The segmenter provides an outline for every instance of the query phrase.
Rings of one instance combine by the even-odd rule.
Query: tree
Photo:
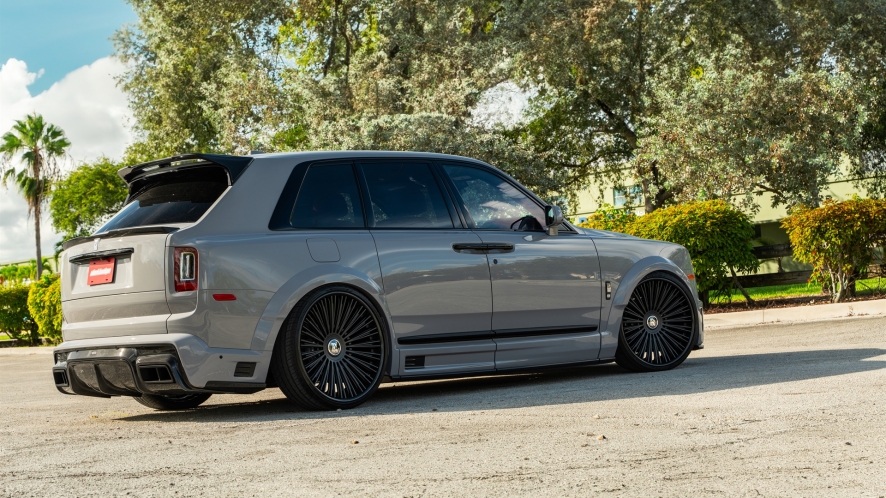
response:
[[[658,110],[657,115],[648,119],[654,127],[643,140],[638,155],[638,161],[649,163],[655,162],[668,178],[676,201],[717,198],[730,199],[752,210],[756,207],[755,192],[770,192],[773,206],[816,205],[822,200],[822,188],[840,173],[840,163],[851,151],[848,145],[857,125],[852,118],[858,100],[847,76],[822,70],[799,70],[788,75],[779,75],[780,68],[769,61],[760,62],[755,69],[748,69],[740,59],[731,62],[729,51],[718,55],[718,61],[706,60],[677,89],[664,85],[655,88],[654,96]]]
[[[37,278],[43,273],[43,261],[41,253],[41,243],[40,224],[41,208],[49,193],[51,183],[58,175],[58,160],[65,155],[70,143],[61,129],[44,121],[43,117],[35,113],[27,116],[24,120],[17,120],[11,131],[3,135],[0,145],[0,153],[3,157],[3,164],[0,173],[3,183],[13,182],[28,203],[29,215],[33,214],[35,227]],[[10,163],[17,154],[21,154],[20,160],[25,166],[18,170]]]
[[[49,207],[53,225],[57,231],[63,233],[65,240],[76,237],[88,235],[94,232],[114,214],[121,209],[128,193],[128,187],[116,173],[123,166],[103,157],[90,164],[83,164],[55,184]]]
[[[518,11],[519,2],[477,1],[430,2],[362,0],[310,0],[306,2],[180,1],[132,1],[139,18],[137,29],[123,29],[116,37],[117,54],[132,68],[121,81],[128,93],[142,139],[128,151],[134,156],[192,151],[245,152],[252,148],[271,150],[329,149],[421,150],[470,155],[493,162],[548,198],[566,194],[564,172],[552,170],[516,137],[474,124],[471,113],[484,92],[509,79],[509,69],[502,59],[511,56],[500,28],[515,23],[502,19]]]
[[[605,179],[619,187],[632,183],[642,187],[647,213],[676,201],[748,195],[748,188],[773,192],[775,203],[786,204],[817,198],[826,174],[836,170],[835,156],[876,158],[877,147],[856,138],[872,117],[872,98],[886,71],[886,48],[882,36],[886,5],[876,0],[785,2],[746,0],[719,2],[695,0],[559,0],[525,3],[520,25],[513,27],[515,74],[525,88],[537,90],[530,120],[519,131],[534,148],[548,157],[550,166],[568,169],[578,178]],[[718,173],[716,180],[728,178],[724,188],[711,188],[710,170]],[[870,128],[867,138],[879,136],[875,126]],[[767,99],[767,91],[775,90],[774,100]],[[683,150],[681,139],[691,146]]]

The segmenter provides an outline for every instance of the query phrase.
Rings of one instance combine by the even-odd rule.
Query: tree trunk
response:
[[[36,249],[36,276],[35,281],[39,281],[42,275],[43,266],[41,250],[40,220],[41,212],[40,207],[42,199],[42,195],[38,196],[34,210],[35,216],[35,227]]]
[[[755,302],[749,295],[746,290],[742,287],[737,278],[737,276],[733,268],[729,267],[730,271],[733,285],[740,291],[746,300],[748,307]]]

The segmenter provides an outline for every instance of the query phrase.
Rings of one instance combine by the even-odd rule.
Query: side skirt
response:
[[[616,360],[613,358],[609,358],[573,363],[509,369],[497,369],[472,372],[447,374],[412,375],[406,376],[390,377],[383,379],[383,383],[433,380],[466,378],[484,376],[499,376],[516,374],[531,373],[543,371],[573,368],[611,363]]]

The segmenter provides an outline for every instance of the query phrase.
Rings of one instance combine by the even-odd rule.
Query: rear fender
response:
[[[252,351],[269,351],[273,349],[279,331],[292,310],[302,298],[311,292],[323,286],[334,284],[348,285],[361,291],[374,302],[386,321],[388,330],[392,330],[392,322],[384,296],[383,290],[370,276],[345,266],[330,264],[323,264],[306,269],[292,277],[277,291],[266,307],[256,327],[251,346]]]

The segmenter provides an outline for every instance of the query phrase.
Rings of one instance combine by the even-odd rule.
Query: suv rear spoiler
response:
[[[175,169],[202,164],[195,161],[204,161],[224,167],[227,171],[232,185],[252,161],[253,157],[214,154],[190,153],[156,160],[120,169],[117,174],[131,187],[132,182],[144,174],[156,171],[160,169]]]

